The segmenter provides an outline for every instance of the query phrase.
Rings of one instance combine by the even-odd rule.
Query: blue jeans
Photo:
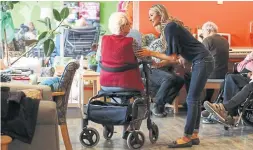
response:
[[[155,98],[157,106],[158,105],[163,106],[167,103],[172,104],[175,98],[184,84],[184,79],[173,72],[174,71],[168,72],[161,69],[152,69],[152,73],[150,73],[151,89],[151,91],[156,93]]]
[[[224,97],[223,103],[225,104],[229,102],[233,96],[237,95],[235,94],[237,93],[246,85],[250,82],[250,79],[241,75],[242,74],[228,74],[225,78],[224,88],[223,99]]]
[[[192,73],[189,90],[186,100],[187,104],[187,112],[186,123],[185,127],[184,132],[186,136],[191,136],[194,130],[198,131],[199,130],[201,111],[201,102],[200,97],[203,90],[205,86],[206,82],[214,67],[214,61],[212,56],[208,56],[208,57],[194,61],[192,65]]]

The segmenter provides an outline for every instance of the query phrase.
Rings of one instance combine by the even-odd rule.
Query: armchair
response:
[[[13,90],[22,89],[31,89],[29,88],[42,89],[43,91],[43,99],[49,100],[53,99],[56,103],[56,107],[58,119],[58,125],[60,125],[62,135],[64,143],[66,150],[72,150],[72,148],[69,136],[68,131],[66,120],[66,115],[68,103],[69,96],[73,79],[76,71],[79,67],[79,62],[69,62],[66,66],[62,75],[60,79],[59,86],[60,91],[56,92],[51,92],[51,90],[49,86],[41,85],[18,84],[6,83],[1,83],[1,86],[5,86],[12,87]]]

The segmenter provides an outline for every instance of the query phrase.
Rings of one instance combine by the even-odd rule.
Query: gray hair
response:
[[[111,33],[114,34],[119,35],[121,31],[121,28],[127,24],[129,23],[129,21],[125,13],[121,12],[115,12],[113,13],[112,13],[109,19],[109,22],[108,27]]]
[[[217,33],[218,31],[218,26],[213,22],[209,21],[205,23],[204,23],[202,27],[202,30],[205,30],[209,32],[213,32]]]

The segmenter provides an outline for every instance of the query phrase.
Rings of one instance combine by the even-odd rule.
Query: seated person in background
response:
[[[102,37],[101,50],[101,63],[100,82],[102,90],[110,92],[125,91],[137,91],[144,92],[144,87],[142,81],[138,63],[137,59],[134,52],[140,49],[137,42],[131,37],[126,37],[130,30],[130,25],[129,21],[124,13],[120,12],[116,12],[110,15],[108,27],[112,34],[113,35],[105,35]],[[123,67],[127,65],[136,65],[136,67],[132,69],[126,70],[122,72],[114,72],[108,71],[104,68],[114,68]],[[123,132],[123,138],[126,139],[129,133],[127,130],[128,126],[129,125],[125,125]],[[125,103],[125,104],[129,103],[129,99],[120,99],[121,103]],[[140,122],[137,128],[136,129],[140,128]]]
[[[244,102],[245,102],[250,93],[253,92],[253,76],[251,76],[251,80],[250,83],[249,83],[243,87],[241,91],[240,91],[234,96],[226,103],[217,103],[219,104],[213,103],[213,104],[207,101],[204,103],[204,107],[205,107],[207,111],[213,114],[220,120],[226,120],[228,114],[232,116],[234,116],[238,114],[236,113],[239,106]]]
[[[27,40],[37,39],[37,32],[33,23],[34,22],[30,22],[28,25],[29,29],[28,32],[25,33],[25,36]]]
[[[249,83],[251,79],[249,78],[252,76],[253,66],[253,52],[251,52],[251,53],[247,55],[245,59],[237,65],[237,72],[238,70],[239,74],[227,74],[225,78],[225,80],[221,85],[220,89],[223,89],[224,91],[221,98],[223,99],[223,104],[225,104],[229,102],[242,88]],[[207,120],[209,121],[205,123],[210,123],[214,121],[210,116],[210,115],[207,111],[203,111],[202,114],[202,116],[204,116],[208,118],[204,120],[207,121]]]
[[[167,62],[168,61],[161,61],[160,59],[151,57],[154,62],[152,66],[151,67],[151,71],[149,75],[151,83],[150,84],[151,91],[155,94],[154,98],[155,102],[154,109],[153,107],[152,111],[155,116],[162,117],[164,117],[168,114],[165,110],[165,104],[167,103],[172,104],[175,98],[184,84],[184,79],[182,78],[174,72],[174,66],[170,64],[169,66]],[[148,46],[150,50],[155,51],[157,51],[161,53],[164,53],[162,40],[159,38],[155,40]],[[156,31],[160,33],[160,29],[156,29]]]
[[[206,22],[202,27],[203,36],[204,38],[203,43],[205,46],[211,53],[214,58],[214,69],[210,76],[209,75],[209,79],[224,79],[227,72],[228,72],[228,68],[229,50],[229,44],[227,40],[223,37],[221,35],[217,34],[218,30],[218,28],[216,24],[212,22]],[[210,103],[213,93],[214,93],[214,89],[207,89],[206,92],[206,96],[204,100],[205,101],[209,101]]]
[[[85,21],[84,17],[79,18],[81,19],[76,20],[76,22],[75,26],[78,27],[82,27],[87,26],[86,19]]]

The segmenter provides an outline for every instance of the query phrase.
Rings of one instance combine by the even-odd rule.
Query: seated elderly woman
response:
[[[103,36],[102,40],[101,49],[101,63],[100,82],[102,90],[110,92],[125,91],[137,91],[144,92],[144,85],[143,85],[139,68],[137,59],[135,56],[134,52],[140,49],[139,44],[131,37],[126,37],[130,30],[130,25],[129,21],[124,13],[120,12],[115,12],[110,16],[109,21],[109,29],[113,35],[107,35]],[[110,71],[110,69],[120,68],[124,68],[126,67],[130,67],[124,71],[118,72]],[[128,133],[127,130],[128,125],[124,126],[124,131],[123,138],[126,139]],[[121,103],[129,103],[129,99],[121,99]],[[136,127],[137,129],[140,127]]]

